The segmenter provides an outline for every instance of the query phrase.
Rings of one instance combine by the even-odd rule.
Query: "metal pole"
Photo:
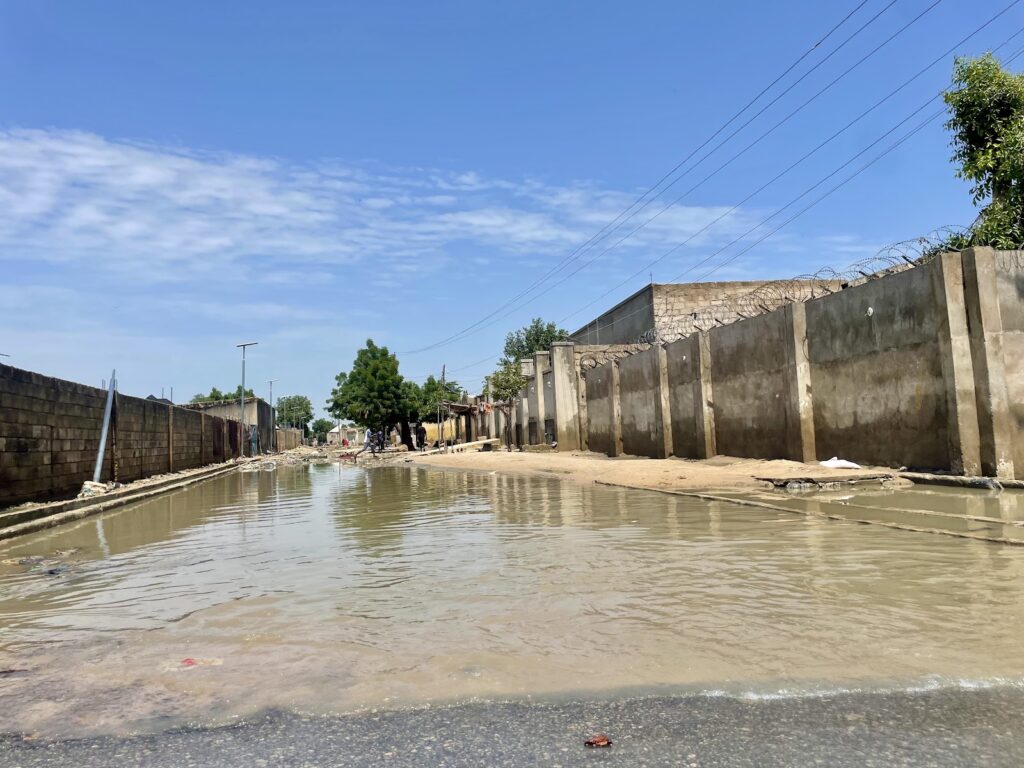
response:
[[[269,394],[271,409],[271,422],[272,432],[271,449],[276,452],[277,449],[276,432],[276,411],[273,398],[273,383],[280,380],[269,380]]]
[[[245,370],[246,348],[257,344],[259,342],[249,342],[236,345],[242,349],[242,379],[240,401],[240,426],[241,432],[239,450],[240,448],[240,455],[245,456],[245,443],[248,439],[248,433],[246,429],[245,418]]]
[[[441,401],[439,401],[438,413],[439,423],[439,446],[444,454],[446,451],[446,445],[444,441],[444,424],[440,421],[441,415],[441,408],[440,410]],[[445,375],[446,367],[444,363],[442,366],[441,383],[441,397],[442,399],[446,397],[445,383]]]
[[[99,482],[102,470],[103,459],[105,451],[110,421],[115,383],[116,368],[112,373],[105,407],[101,433],[101,437],[93,477],[93,482]]]

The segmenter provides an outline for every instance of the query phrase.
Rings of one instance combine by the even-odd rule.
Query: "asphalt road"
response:
[[[182,729],[146,736],[41,742],[11,737],[0,738],[0,767],[34,768],[38,766],[131,766],[216,768],[226,766],[289,768],[343,766],[392,766],[396,768],[539,766],[646,766],[752,768],[820,766],[860,768],[913,766],[1015,768],[1024,765],[1024,690],[1005,688],[973,691],[951,690],[920,693],[846,694],[827,697],[747,701],[721,697],[667,697],[561,703],[513,703],[481,704],[335,717],[306,717],[274,711],[230,727]],[[582,745],[589,734],[605,731],[615,743],[610,749],[588,749]]]

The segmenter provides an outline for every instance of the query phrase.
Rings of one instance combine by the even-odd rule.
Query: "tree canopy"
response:
[[[436,423],[438,416],[438,406],[445,401],[457,401],[463,395],[463,389],[456,381],[446,380],[442,388],[440,380],[431,375],[427,378],[420,388],[420,393],[418,413],[418,419],[425,422]],[[446,418],[446,414],[442,413],[442,419]]]
[[[228,400],[237,400],[241,398],[241,392],[242,388],[239,383],[233,393],[232,391],[223,392],[215,387],[211,388],[210,393],[205,395],[201,393],[194,395],[190,401],[192,403],[199,403],[216,402]],[[252,389],[247,388],[245,394],[246,398],[256,398]]]
[[[350,371],[337,374],[336,384],[327,403],[327,411],[336,418],[351,420],[362,426],[377,430],[389,428],[397,423],[404,422],[410,409],[409,397],[413,390],[403,386],[403,378],[398,372],[398,359],[384,347],[379,347],[369,338],[364,348],[359,350]]]
[[[293,395],[278,398],[276,408],[276,422],[278,426],[289,425],[300,427],[305,431],[307,426],[314,416],[313,407],[308,397],[303,395]]]
[[[958,58],[954,64],[953,88],[943,95],[951,113],[946,126],[952,133],[953,160],[959,165],[958,176],[970,182],[975,205],[985,203],[973,230],[970,244],[984,245],[1012,249],[1024,244],[1024,75],[1009,73],[991,53],[977,58]]]
[[[321,442],[326,442],[327,438],[327,433],[335,426],[334,422],[324,418],[319,418],[312,422],[311,430],[312,434]]]
[[[552,322],[545,323],[541,318],[534,318],[531,323],[518,330],[509,333],[506,337],[503,353],[504,360],[517,363],[520,359],[528,357],[537,351],[547,350],[553,342],[565,340],[570,337],[566,330],[559,328]]]

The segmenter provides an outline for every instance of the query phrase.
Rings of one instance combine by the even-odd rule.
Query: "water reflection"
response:
[[[750,690],[788,690],[841,685],[905,685],[923,680],[1019,680],[1024,670],[1019,638],[1024,627],[1024,550],[683,497],[512,475],[479,475],[392,468],[365,470],[335,464],[233,474],[104,515],[0,545],[0,603],[0,666],[31,666],[31,678],[6,680],[0,688],[0,727],[109,729],[166,717],[225,716],[270,706],[333,710],[479,696],[506,696],[626,687],[689,686]],[[842,498],[835,494],[799,503],[896,508],[929,502],[938,511],[965,508],[960,499],[911,491]],[[992,514],[1018,514],[1014,504],[987,495],[971,500]],[[183,673],[174,667],[184,656],[217,659],[221,664]],[[63,691],[60,704],[46,703],[51,690]]]

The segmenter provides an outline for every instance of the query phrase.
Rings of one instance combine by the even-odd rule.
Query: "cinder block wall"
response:
[[[0,364],[0,507],[31,501],[41,501],[71,497],[79,491],[83,482],[92,478],[99,445],[107,391]],[[206,430],[200,413],[120,394],[116,394],[100,480],[126,482],[162,473],[237,457],[237,437],[227,451],[224,431],[237,430],[237,423],[207,417]]]

